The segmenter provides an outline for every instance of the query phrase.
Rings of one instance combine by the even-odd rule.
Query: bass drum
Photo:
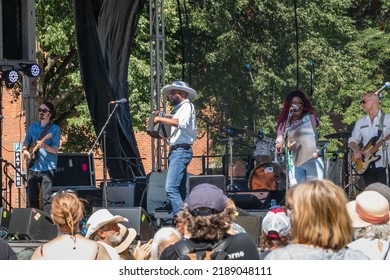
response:
[[[254,170],[251,172],[248,184],[249,190],[286,190],[286,174],[284,169],[279,165],[275,163],[269,162],[265,162],[256,166]]]

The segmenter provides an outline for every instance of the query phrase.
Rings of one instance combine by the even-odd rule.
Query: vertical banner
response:
[[[21,175],[22,169],[21,148],[21,144],[19,143],[14,143],[14,158],[15,172],[14,176],[15,180],[15,185],[17,188],[21,188],[22,186],[22,179],[20,173]]]

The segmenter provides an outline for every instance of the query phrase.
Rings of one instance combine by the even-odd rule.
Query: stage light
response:
[[[29,77],[34,77],[32,78],[38,77],[41,73],[41,69],[39,65],[35,63],[29,64],[23,63],[19,63],[19,64],[21,68],[20,70]]]
[[[19,75],[17,71],[15,70],[13,66],[6,65],[2,65],[0,66],[1,82],[4,81],[5,86],[8,88],[13,88],[15,84],[18,80],[19,79]]]
[[[11,69],[3,72],[2,77],[3,80],[8,83],[13,83],[13,84],[17,82],[19,78],[18,72],[16,70],[12,69]]]

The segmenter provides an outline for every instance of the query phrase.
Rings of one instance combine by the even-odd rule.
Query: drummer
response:
[[[286,169],[288,167],[290,178],[290,185],[308,180],[319,179],[323,178],[324,165],[322,159],[318,156],[317,143],[317,128],[319,125],[319,120],[316,112],[311,103],[302,90],[294,90],[286,96],[276,127],[277,132],[276,145],[277,152],[281,153],[286,152],[284,142],[287,143],[289,155],[285,158],[291,158],[291,160],[287,160]],[[286,127],[288,129],[286,134]]]

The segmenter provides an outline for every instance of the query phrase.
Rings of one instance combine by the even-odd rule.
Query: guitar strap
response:
[[[48,123],[48,124],[45,128],[40,135],[38,139],[39,140],[43,139],[47,133],[47,132],[50,128],[52,124],[53,123]]]

